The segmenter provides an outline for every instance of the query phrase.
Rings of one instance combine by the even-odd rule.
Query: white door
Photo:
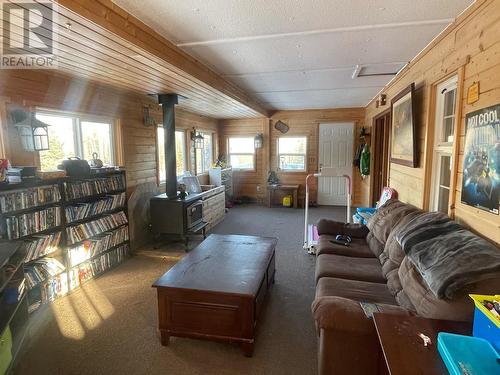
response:
[[[347,175],[352,179],[353,161],[354,123],[325,123],[319,125],[319,168],[335,168],[338,172],[338,176]],[[347,202],[347,190],[346,179],[342,177],[318,177],[318,204],[323,205],[338,205],[345,206]]]

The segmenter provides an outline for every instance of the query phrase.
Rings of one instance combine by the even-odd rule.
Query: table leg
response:
[[[164,346],[168,346],[169,344],[170,336],[167,332],[166,330],[160,330],[161,340],[161,345]]]
[[[181,240],[183,241],[186,253],[189,249],[189,236],[187,235],[181,235]]]
[[[272,189],[268,189],[268,200],[267,205],[270,209],[271,205],[273,191]]]
[[[241,343],[241,347],[243,352],[246,357],[253,357],[254,343],[253,341],[251,342],[245,342]]]

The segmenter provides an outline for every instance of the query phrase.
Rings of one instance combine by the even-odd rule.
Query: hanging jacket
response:
[[[369,175],[370,173],[370,150],[368,144],[366,144],[363,148],[360,159],[360,167],[361,175],[364,177]]]
[[[353,162],[354,166],[358,168],[360,168],[360,166],[361,154],[364,148],[365,143],[360,143],[362,144],[359,144],[356,150],[355,156]]]

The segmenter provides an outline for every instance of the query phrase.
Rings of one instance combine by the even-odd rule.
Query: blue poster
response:
[[[466,128],[464,154],[462,191],[461,199],[462,203],[491,212],[498,215],[500,202],[500,104],[473,112],[466,115]]]

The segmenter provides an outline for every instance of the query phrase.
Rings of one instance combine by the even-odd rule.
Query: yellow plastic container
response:
[[[291,207],[292,205],[292,196],[290,195],[288,195],[283,197],[283,201],[282,203],[284,207]]]

